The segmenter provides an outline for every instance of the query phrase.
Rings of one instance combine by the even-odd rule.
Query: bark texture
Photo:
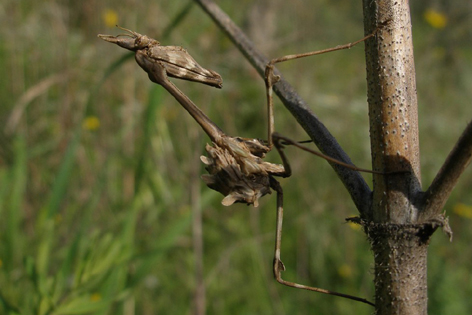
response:
[[[372,219],[376,222],[411,223],[416,221],[419,212],[413,201],[416,194],[421,191],[418,134],[418,122],[415,71],[412,45],[410,13],[407,0],[398,1],[394,0],[376,1],[364,0],[365,31],[368,35],[381,25],[375,38],[366,42],[366,57],[371,143],[373,169],[377,171],[390,172],[403,170],[408,172],[390,176],[380,175],[374,176],[374,190],[373,201],[375,210]]]
[[[427,246],[431,235],[435,229],[431,224],[418,224],[417,220],[421,209],[417,201],[421,193],[416,86],[409,5],[407,0],[364,0],[364,19],[365,33],[369,34],[379,27],[376,37],[366,43],[366,59],[372,159],[373,170],[387,172],[406,171],[391,175],[374,175],[374,183],[372,211],[364,226],[371,242],[375,261],[375,294],[376,314],[427,314]]]
[[[437,227],[430,224],[395,224],[370,222],[364,226],[369,236],[374,254],[375,268],[375,300],[376,314],[427,314],[427,250],[430,237]]]

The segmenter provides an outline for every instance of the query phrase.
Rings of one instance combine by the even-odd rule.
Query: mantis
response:
[[[374,36],[375,32],[353,43],[323,50],[286,56],[273,59],[267,64],[265,75],[268,121],[268,140],[228,136],[175,85],[167,77],[172,77],[201,83],[218,88],[222,88],[222,80],[220,75],[214,71],[206,69],[199,65],[186,50],[178,46],[161,46],[157,40],[130,30],[119,27],[127,33],[115,36],[98,34],[98,38],[135,52],[135,58],[138,64],[148,75],[150,80],[166,89],[189,113],[202,128],[211,140],[212,145],[207,144],[205,149],[209,156],[202,156],[201,160],[209,174],[202,175],[202,178],[208,187],[220,192],[225,196],[222,201],[222,205],[229,206],[237,202],[258,206],[260,198],[274,190],[277,195],[277,210],[275,248],[273,266],[274,276],[279,283],[293,287],[338,296],[365,303],[374,306],[372,302],[362,298],[314,287],[307,286],[287,281],[282,278],[281,274],[285,267],[281,260],[281,249],[283,214],[283,189],[275,177],[290,177],[291,169],[286,156],[283,150],[285,145],[292,145],[330,161],[351,169],[358,171],[380,174],[384,173],[358,168],[353,165],[344,163],[307,147],[275,132],[274,128],[272,88],[281,77],[274,75],[274,65],[280,62],[350,48]],[[265,162],[264,158],[271,150],[274,145],[282,160],[282,165]]]

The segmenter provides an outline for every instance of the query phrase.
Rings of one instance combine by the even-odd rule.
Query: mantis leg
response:
[[[287,173],[287,167],[290,172],[288,176],[282,176],[287,178],[291,173],[287,158],[283,152],[283,145],[292,145],[304,151],[311,153],[324,159],[328,161],[345,167],[357,171],[367,173],[378,174],[382,175],[389,174],[384,172],[375,171],[367,169],[360,168],[354,165],[345,163],[345,162],[338,160],[326,155],[319,152],[311,149],[293,140],[278,133],[272,133],[272,141],[275,145],[278,152],[282,159],[285,168]],[[401,173],[399,172],[390,172],[393,173]]]
[[[308,286],[284,280],[281,275],[282,271],[285,271],[285,267],[281,259],[281,246],[282,236],[283,214],[283,190],[279,182],[271,175],[270,180],[271,187],[277,192],[277,203],[276,226],[275,251],[274,255],[273,268],[274,276],[277,282],[290,287],[312,291],[346,298],[375,306],[373,303],[365,299],[350,295],[336,292],[320,288]],[[281,138],[274,138],[274,144],[282,159],[286,172],[282,177],[288,177],[292,173],[286,157],[283,151],[283,146],[281,143]]]
[[[309,52],[298,54],[287,55],[282,57],[272,59],[267,65],[265,71],[266,96],[267,100],[268,126],[268,142],[270,148],[274,144],[271,137],[274,132],[273,104],[273,91],[272,87],[280,80],[280,76],[274,74],[274,64],[300,58],[327,53],[340,50],[349,49],[358,44],[374,36],[379,28],[389,22],[389,21],[379,24],[379,27],[372,33],[357,41],[351,43],[330,48],[316,51]]]

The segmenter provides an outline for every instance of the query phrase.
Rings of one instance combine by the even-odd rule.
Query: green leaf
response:
[[[99,294],[87,294],[77,297],[62,305],[56,308],[51,314],[52,315],[82,314],[94,312],[102,310],[108,307],[112,301],[106,300],[101,299]]]

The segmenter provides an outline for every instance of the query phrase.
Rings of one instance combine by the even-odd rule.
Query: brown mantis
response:
[[[338,50],[347,49],[375,35],[369,35],[353,43],[319,51],[287,56],[271,60],[266,68],[266,86],[268,121],[268,141],[228,136],[201,111],[192,101],[169,80],[168,76],[202,83],[216,87],[221,88],[222,82],[220,75],[213,71],[201,67],[183,48],[176,46],[161,46],[158,41],[147,36],[126,29],[120,28],[128,33],[116,36],[108,35],[98,35],[101,39],[118,45],[134,52],[137,63],[147,72],[151,81],[164,87],[190,114],[207,134],[212,141],[212,145],[206,145],[207,156],[200,157],[209,174],[201,176],[207,186],[223,194],[224,198],[221,204],[228,206],[236,202],[240,202],[257,207],[259,198],[270,193],[272,188],[277,194],[277,216],[275,249],[273,269],[275,278],[278,282],[288,286],[339,296],[373,305],[373,303],[358,297],[294,283],[283,280],[280,273],[286,269],[280,257],[283,215],[283,191],[281,185],[274,177],[287,177],[291,176],[291,170],[283,150],[283,145],[293,145],[335,163],[354,170],[380,174],[384,173],[358,168],[353,165],[347,164],[308,148],[274,132],[272,87],[280,78],[274,75],[274,64],[285,61]],[[275,146],[282,160],[283,166],[263,161],[266,154]]]

